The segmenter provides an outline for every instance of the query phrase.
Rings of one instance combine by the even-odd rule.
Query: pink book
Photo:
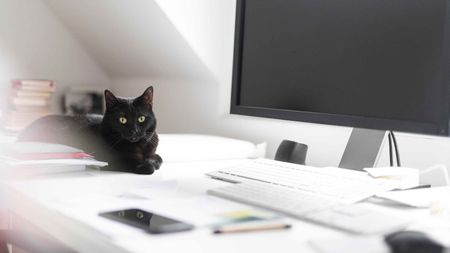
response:
[[[38,79],[15,79],[11,81],[15,86],[28,86],[45,87],[51,87],[55,84],[54,83],[52,80]]]

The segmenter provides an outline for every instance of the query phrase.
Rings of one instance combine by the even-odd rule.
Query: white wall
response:
[[[58,101],[59,95],[67,88],[74,85],[93,86],[109,86],[109,78],[102,69],[84,49],[47,6],[40,0],[0,0],[0,84],[2,95],[8,89],[10,80],[14,78],[45,78],[57,80],[57,95],[54,101]]]
[[[210,126],[211,116],[217,115],[217,111],[218,103],[212,103],[208,98],[212,98],[217,91],[218,86],[214,83],[206,83],[201,81],[154,79],[149,78],[147,79],[113,79],[113,90],[118,95],[128,97],[138,96],[150,85],[154,86],[154,111],[157,117],[158,123],[157,129],[161,133],[189,132],[190,133],[214,133]]]
[[[196,54],[190,47],[157,4],[152,0],[145,1],[139,0],[106,0],[84,1],[62,0],[43,0],[57,15],[60,20],[68,27],[71,33],[78,38],[81,43],[106,71],[108,75],[114,78],[174,78],[191,80],[208,77],[208,73]]]

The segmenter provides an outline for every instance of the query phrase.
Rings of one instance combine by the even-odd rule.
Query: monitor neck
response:
[[[340,168],[344,168],[357,170],[361,170],[364,168],[369,168],[374,167],[377,163],[380,156],[381,152],[387,132],[382,130],[363,129],[359,128],[354,128],[347,143],[346,147],[339,165]]]

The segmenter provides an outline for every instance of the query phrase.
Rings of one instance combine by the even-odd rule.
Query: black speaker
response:
[[[288,140],[283,140],[280,144],[276,152],[275,156],[275,160],[305,165],[305,163],[308,147],[306,144],[300,143],[294,141]]]

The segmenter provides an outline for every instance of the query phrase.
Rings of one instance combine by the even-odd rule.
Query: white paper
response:
[[[103,167],[108,165],[108,163],[92,159],[47,159],[45,160],[10,160],[6,161],[7,164],[13,166],[20,166],[41,165],[75,165],[96,166]]]
[[[450,184],[450,179],[448,174],[446,165],[442,164],[439,164],[426,169],[427,170],[422,170],[420,173],[419,180],[421,185],[425,185],[427,184],[432,186],[430,187],[443,186],[449,186]]]
[[[378,168],[364,168],[365,171],[369,173],[369,175],[375,178],[384,178],[397,183],[399,189],[404,189],[414,187],[419,185],[419,170],[417,169],[401,167],[380,167]]]
[[[45,175],[49,174],[62,173],[76,171],[81,171],[86,169],[86,166],[93,166],[102,167],[108,165],[108,163],[95,160],[91,159],[62,159],[40,160],[5,160],[0,161],[0,177],[4,178],[15,177],[28,177]]]
[[[379,167],[377,168],[364,168],[365,171],[369,173],[369,175],[376,178],[381,177],[390,177],[403,176],[407,176],[411,175],[418,174],[418,169],[409,168],[401,167]]]
[[[380,193],[375,196],[387,199],[410,206],[422,208],[426,207],[430,207],[431,203],[438,201],[447,201],[450,195],[450,187],[435,187],[431,188],[426,188],[410,190],[400,191],[395,191]]]
[[[12,143],[2,143],[0,146],[0,154],[17,153],[17,154],[34,153],[55,153],[59,152],[64,153],[83,152],[80,149],[65,145],[59,144],[48,143],[38,142],[16,142]]]

